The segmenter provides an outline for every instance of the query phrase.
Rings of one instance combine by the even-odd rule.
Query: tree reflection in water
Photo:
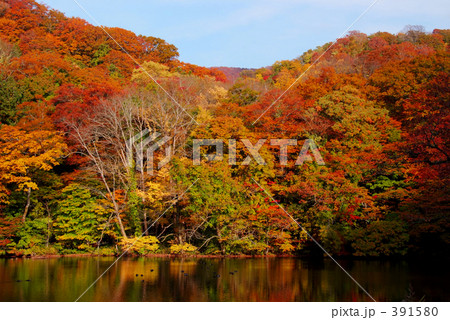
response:
[[[370,301],[369,297],[364,294],[351,279],[331,261],[311,261],[293,258],[217,259],[124,258],[108,271],[83,297],[80,301],[306,301]],[[116,258],[110,257],[92,258],[26,259],[0,260],[0,301],[75,301]],[[450,296],[446,289],[448,282],[444,268],[440,271],[427,266],[421,267],[416,264],[399,261],[357,261],[343,260],[342,265],[377,301],[400,301],[406,298],[411,299],[410,292],[412,287],[419,300],[424,296],[427,301],[449,300]]]

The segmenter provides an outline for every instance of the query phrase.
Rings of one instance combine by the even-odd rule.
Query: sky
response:
[[[269,0],[127,0],[76,0],[101,25],[127,29],[139,34],[161,38],[178,47],[181,61],[209,67],[218,66],[257,68],[271,65],[277,61],[296,58],[306,51],[334,40],[339,37],[354,23],[350,30],[356,30],[369,34],[379,31],[398,33],[407,25],[423,25],[427,31],[450,28],[450,1],[446,0]],[[97,26],[97,23],[72,0],[37,0],[70,16],[80,17]],[[355,23],[356,19],[375,1],[375,5]]]

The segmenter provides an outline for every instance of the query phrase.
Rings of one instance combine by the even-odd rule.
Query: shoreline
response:
[[[197,254],[156,254],[138,255],[128,254],[123,257],[133,258],[137,258],[141,257],[148,258],[180,258],[209,259],[238,258],[300,258],[299,256],[293,255],[284,254],[280,255],[249,255],[245,254],[233,255],[219,255]],[[81,253],[79,254],[63,254],[41,255],[37,255],[31,256],[27,255],[5,256],[0,256],[1,259],[36,259],[34,260],[43,259],[68,258],[82,258],[105,257],[116,257],[121,256],[117,254],[105,255],[101,255],[93,253]]]
[[[242,254],[228,255],[196,254],[172,254],[156,253],[154,254],[141,255],[131,254],[124,255],[125,258],[156,258],[179,259],[244,259],[267,258],[287,258],[306,259],[312,261],[316,261],[331,260],[327,255],[322,257],[316,256],[285,254],[255,255]],[[62,254],[42,255],[26,256],[28,255],[0,256],[0,259],[6,259],[10,260],[19,259],[42,260],[49,259],[72,258],[87,258],[110,257],[119,257],[120,254],[101,255],[90,253],[81,253],[77,254]],[[335,258],[342,261],[344,260],[353,261],[403,261],[420,262],[425,258],[434,261],[438,258],[434,257],[412,256],[369,257],[364,257],[347,255],[345,256],[336,256]],[[449,260],[445,259],[443,260],[446,262]]]

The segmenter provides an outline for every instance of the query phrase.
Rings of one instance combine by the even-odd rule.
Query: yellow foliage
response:
[[[140,84],[153,84],[151,77],[155,80],[163,78],[168,78],[177,76],[178,74],[169,71],[169,67],[152,61],[147,61],[142,64],[140,68],[133,71],[132,80],[133,81]]]
[[[16,126],[3,126],[0,131],[0,201],[6,202],[6,189],[3,185],[10,184],[15,184],[18,191],[26,190],[30,188],[34,190],[38,189],[37,184],[32,181],[31,175],[34,170],[41,170],[48,171],[58,164],[59,159],[63,156],[66,146],[62,138],[56,131],[48,129],[39,129],[32,131],[24,130]]]
[[[295,79],[288,70],[283,69],[278,76],[278,77],[274,86],[280,89],[286,89],[291,85],[294,83]]]
[[[290,242],[286,242],[284,243],[280,246],[280,250],[285,253],[288,252],[290,252],[294,250],[295,248]]]
[[[167,190],[165,183],[169,177],[169,169],[165,167],[160,169],[152,179],[145,182],[145,190],[137,190],[138,195],[143,201],[146,206],[153,208],[157,207],[165,197],[166,197],[170,194]]]
[[[197,249],[197,247],[187,243],[183,243],[185,244],[175,244],[170,247],[170,251],[172,254],[176,254],[191,253],[196,251]]]
[[[132,238],[122,239],[119,244],[120,248],[124,251],[127,250],[127,252],[136,254],[143,255],[156,252],[159,248],[159,241],[156,237],[152,236],[144,236],[139,238]]]

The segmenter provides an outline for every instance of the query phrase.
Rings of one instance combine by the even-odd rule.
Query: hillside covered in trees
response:
[[[314,254],[321,251],[311,240],[306,231],[334,255],[375,257],[441,255],[449,251],[449,120],[450,30],[435,30],[429,33],[418,27],[410,27],[397,34],[382,32],[369,35],[354,31],[345,37],[304,53],[297,59],[275,62],[272,67],[242,71],[238,79],[231,84],[222,71],[179,61],[176,47],[159,38],[139,35],[125,29],[96,27],[79,18],[70,18],[32,0],[0,0],[0,253],[4,255],[35,255],[79,253],[116,254],[124,250],[138,254],[165,253],[182,254]],[[169,137],[171,162],[151,173],[127,158],[127,141],[145,129]],[[318,146],[326,165],[321,166],[314,162],[294,165],[303,143],[290,146],[287,164],[280,161],[280,146],[264,144],[259,151],[267,165],[260,165],[254,161],[243,165],[250,152],[241,139],[249,139],[255,145],[258,139],[313,139]],[[192,164],[193,139],[224,139],[225,161],[206,161],[207,148],[203,149],[201,166]],[[236,165],[229,165],[229,143],[237,140]],[[165,149],[155,151],[155,158],[160,161],[166,156]],[[305,229],[300,228],[287,213]]]

